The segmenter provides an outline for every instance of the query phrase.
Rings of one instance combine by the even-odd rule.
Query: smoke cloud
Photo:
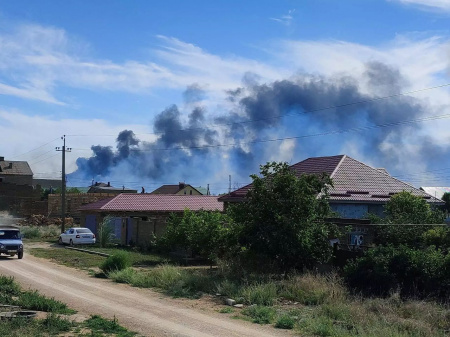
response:
[[[249,73],[244,77],[242,87],[230,89],[227,93],[226,105],[232,107],[225,112],[209,111],[201,104],[207,95],[198,84],[188,87],[183,96],[185,105],[184,114],[173,104],[157,115],[152,126],[157,138],[154,142],[141,142],[131,130],[124,130],[117,136],[115,148],[96,145],[91,147],[93,154],[90,158],[78,158],[77,163],[78,169],[70,176],[86,179],[106,180],[112,176],[132,176],[133,181],[162,182],[175,182],[183,180],[203,185],[220,180],[225,181],[217,192],[224,192],[228,173],[247,183],[249,174],[257,172],[259,165],[287,155],[279,152],[282,141],[271,141],[277,139],[312,134],[325,134],[331,131],[363,127],[363,132],[342,132],[329,136],[297,138],[289,153],[294,163],[311,156],[336,155],[349,148],[364,157],[359,160],[369,159],[378,165],[397,170],[408,155],[407,149],[411,147],[410,140],[414,136],[414,157],[425,160],[439,157],[444,158],[450,154],[450,146],[436,146],[430,137],[420,135],[422,125],[418,123],[409,123],[388,127],[365,128],[375,125],[381,126],[431,115],[428,105],[413,97],[399,95],[408,83],[398,70],[379,62],[367,63],[362,79],[346,75],[331,77],[303,74],[293,78],[269,83],[260,83],[261,79]],[[378,100],[377,98],[391,95],[389,99]]]

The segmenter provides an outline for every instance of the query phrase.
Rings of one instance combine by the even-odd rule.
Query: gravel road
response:
[[[169,298],[151,290],[135,288],[122,284],[117,284],[105,279],[99,279],[89,276],[86,272],[66,267],[26,254],[22,261],[15,258],[0,258],[0,274],[12,276],[25,288],[37,289],[41,294],[60,300],[83,315],[97,314],[111,319],[116,316],[122,326],[145,336],[189,336],[202,337],[206,336],[227,337],[232,336],[247,337],[291,336],[292,333],[267,326],[262,326],[239,320],[234,320],[222,314],[206,310],[201,310],[192,307],[192,301],[185,301]]]

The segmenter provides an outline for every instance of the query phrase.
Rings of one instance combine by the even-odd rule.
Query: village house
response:
[[[394,195],[403,191],[407,191],[424,199],[433,206],[444,205],[441,200],[411,185],[393,177],[383,168],[373,168],[346,155],[333,156],[309,158],[291,166],[297,176],[304,174],[327,174],[333,179],[333,186],[329,186],[329,203],[332,211],[337,214],[339,218],[329,218],[329,222],[337,224],[341,228],[352,228],[348,235],[341,243],[352,245],[360,245],[369,244],[373,238],[373,227],[368,219],[368,213],[384,217],[384,208],[388,200]],[[222,196],[218,199],[226,204],[244,201],[248,191],[252,188],[252,183]]]
[[[97,233],[98,225],[108,216],[112,217],[115,233],[115,238],[125,245],[130,244],[145,245],[149,243],[152,237],[161,235],[165,230],[167,224],[167,220],[171,213],[182,214],[186,208],[193,211],[205,210],[208,211],[223,211],[223,203],[219,201],[217,197],[213,196],[193,195],[145,194],[134,194],[124,193],[114,197],[89,204],[80,207],[81,217],[81,225],[91,229],[93,233]]]
[[[429,203],[436,206],[444,204],[442,201],[411,185],[393,177],[383,168],[373,168],[346,155],[336,155],[338,156],[317,157],[309,158],[291,166],[291,169],[299,176],[303,174],[319,174],[326,173],[333,179],[333,186],[329,188],[329,201],[331,209],[343,218],[360,219],[366,218],[369,213],[382,217],[384,216],[384,207],[387,201],[394,195],[400,192],[405,191],[411,192],[414,195],[422,197]],[[248,191],[252,188],[252,184],[249,184],[228,194],[221,196],[218,200],[228,203],[239,202],[243,201]]]
[[[203,193],[196,188],[188,184],[186,184],[182,182],[181,182],[177,185],[163,185],[160,187],[151,192],[151,194],[162,194],[183,195],[201,195],[206,194],[208,193]]]

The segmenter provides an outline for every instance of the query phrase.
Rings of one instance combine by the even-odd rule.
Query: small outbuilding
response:
[[[113,223],[116,239],[120,240],[121,244],[127,245],[130,244],[145,245],[149,243],[153,236],[159,236],[164,232],[167,225],[167,220],[171,213],[182,214],[186,208],[192,211],[206,210],[207,211],[218,211],[222,212],[224,209],[223,203],[219,201],[217,196],[190,195],[140,194],[124,193],[108,199],[103,200],[82,206],[79,210],[81,214],[81,225],[90,229],[93,233],[97,234],[98,226],[108,215]]]

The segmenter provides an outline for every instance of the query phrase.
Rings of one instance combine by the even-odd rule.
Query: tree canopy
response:
[[[309,267],[318,262],[326,262],[331,256],[332,250],[328,240],[335,235],[335,227],[329,224],[325,224],[324,219],[330,212],[327,189],[333,183],[328,175],[302,175],[298,178],[286,163],[271,162],[260,167],[260,175],[251,175],[253,182],[252,188],[248,193],[245,201],[230,208],[230,212],[235,222],[239,224],[240,231],[238,238],[242,253],[248,258],[253,258],[256,263],[270,265],[275,269],[285,272],[295,268]]]

